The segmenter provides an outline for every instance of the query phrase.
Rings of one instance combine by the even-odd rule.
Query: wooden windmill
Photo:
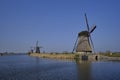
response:
[[[89,53],[87,52],[92,53],[94,51],[94,47],[93,42],[91,37],[91,33],[95,30],[96,26],[97,25],[92,26],[91,29],[89,27],[87,17],[85,13],[85,19],[87,27],[87,30],[79,32],[78,35],[78,37],[77,38],[72,52],[76,51],[78,53]]]
[[[36,42],[35,53],[40,53],[40,48],[43,48],[40,46],[38,46],[38,41]]]

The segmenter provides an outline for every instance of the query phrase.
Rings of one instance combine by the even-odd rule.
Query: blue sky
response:
[[[37,40],[39,41],[39,45],[44,47],[40,51],[53,52],[72,51],[78,32],[83,31],[81,30],[86,30],[85,20],[84,17],[84,13],[86,13],[88,18],[89,25],[91,26],[96,23],[97,27],[93,33],[90,35],[92,35],[92,39],[94,43],[95,49],[96,52],[109,50],[112,51],[120,51],[120,42],[119,44],[120,39],[119,34],[120,36],[120,5],[120,1],[118,0],[90,0],[92,1],[84,0],[0,0],[0,52],[6,52],[4,51],[13,52],[26,52],[31,49],[30,48],[30,47],[34,47]]]

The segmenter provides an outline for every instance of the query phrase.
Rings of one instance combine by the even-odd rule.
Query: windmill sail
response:
[[[95,24],[94,26],[92,26],[91,30],[89,32],[91,33],[95,30],[96,26]]]
[[[77,38],[74,45],[72,53],[75,51],[77,42],[78,42],[78,36]]]
[[[94,52],[94,45],[91,37],[91,33],[95,30],[96,26],[97,25],[92,26],[91,31],[89,28],[88,22],[86,14],[85,13],[85,18],[87,27],[89,34],[89,40],[91,40],[87,42],[89,42],[89,45],[91,45]]]
[[[89,32],[89,27],[87,17],[85,12],[85,20],[87,27],[87,28]]]

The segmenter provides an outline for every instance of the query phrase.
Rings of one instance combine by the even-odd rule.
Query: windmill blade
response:
[[[92,26],[91,30],[88,32],[91,33],[95,30],[96,26],[95,24],[94,26]]]
[[[85,12],[85,20],[87,27],[89,33],[89,27],[87,17]]]
[[[92,40],[91,35],[89,35],[90,39],[89,37],[92,47],[94,53],[95,52],[94,47],[93,41]]]
[[[78,36],[77,38],[74,45],[72,53],[73,53],[76,48],[77,40],[78,42]]]

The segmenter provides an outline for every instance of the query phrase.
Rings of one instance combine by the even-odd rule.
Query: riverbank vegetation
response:
[[[111,57],[120,57],[120,52],[115,52],[108,51],[99,53],[101,55]]]
[[[106,53],[92,54],[83,55],[85,54],[80,54],[74,53],[76,54],[70,53],[31,53],[29,54],[28,55],[36,57],[44,58],[57,59],[63,59],[76,60],[85,60],[94,61],[99,59],[99,60],[103,59],[101,60],[120,60],[120,53]]]
[[[75,58],[75,54],[66,54],[54,53],[39,53],[41,54],[37,53],[33,53],[29,55],[32,56],[44,58],[48,58],[61,59],[74,59]]]

